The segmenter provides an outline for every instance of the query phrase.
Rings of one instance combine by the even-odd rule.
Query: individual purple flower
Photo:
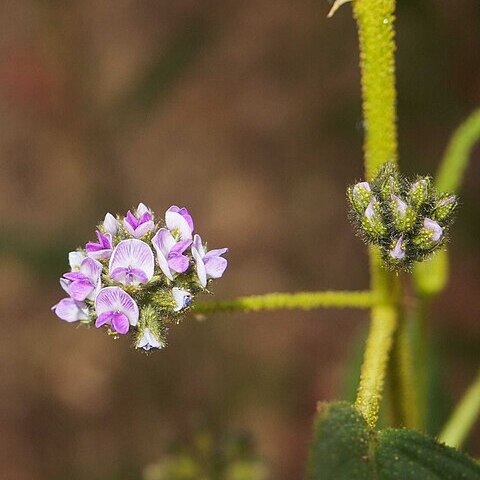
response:
[[[179,238],[181,240],[191,240],[194,228],[193,220],[191,216],[186,208],[180,208],[177,206],[171,206],[166,212],[165,217],[166,225],[168,229],[172,232],[178,232]]]
[[[107,213],[104,220],[103,225],[105,231],[113,236],[117,234],[119,224],[117,220],[111,213]]]
[[[436,222],[435,221],[428,218],[425,218],[423,224],[424,228],[429,231],[431,232],[431,240],[435,242],[438,242],[442,239],[443,235],[443,230],[441,226]]]
[[[147,351],[151,349],[159,349],[164,347],[165,345],[147,326],[143,331],[136,344],[136,348],[142,348]]]
[[[129,209],[126,216],[123,221],[124,226],[128,233],[129,233],[136,238],[139,238],[143,236],[148,232],[153,230],[155,225],[153,221],[152,216],[148,208],[142,203],[140,203],[137,208],[135,216]]]
[[[100,280],[102,269],[102,264],[98,261],[92,258],[87,257],[82,262],[78,271],[69,272],[64,274],[61,283],[62,287],[69,293],[73,300],[81,302],[88,298],[93,300],[100,286]]]
[[[196,264],[197,275],[200,283],[203,287],[206,287],[208,278],[221,278],[227,266],[228,261],[220,256],[224,254],[229,250],[226,248],[216,249],[206,252],[200,236],[197,233],[194,237],[192,248],[192,254]]]
[[[178,312],[189,306],[193,299],[191,294],[187,291],[179,288],[175,286],[172,290],[172,295],[174,300],[176,304],[172,311]]]
[[[400,236],[397,240],[394,246],[395,247],[389,251],[390,255],[393,259],[398,260],[402,260],[405,256],[405,254],[403,236]]]
[[[156,251],[158,263],[163,273],[171,280],[173,280],[173,273],[184,273],[188,268],[189,264],[189,260],[187,256],[183,255],[184,251],[191,245],[192,241],[190,240],[184,240],[177,242],[169,230],[161,228],[152,239],[152,243]]]
[[[112,280],[127,285],[139,286],[139,284],[146,283],[153,277],[154,271],[154,256],[150,247],[143,241],[136,239],[127,239],[118,243],[114,250],[110,259],[109,268],[109,275]]]
[[[136,326],[139,318],[139,310],[137,305],[131,296],[119,287],[104,287],[98,294],[95,301],[95,308],[97,315],[95,326],[99,328],[104,325],[110,325],[112,330],[120,334],[125,334],[129,331],[130,325]]]
[[[87,305],[83,302],[79,302],[70,297],[61,300],[55,305],[52,307],[52,311],[54,311],[59,318],[70,323],[82,320],[87,320],[89,317],[89,313]]]
[[[103,234],[98,230],[96,232],[98,242],[87,242],[85,249],[88,256],[95,259],[109,259],[113,251],[112,234],[109,233]]]

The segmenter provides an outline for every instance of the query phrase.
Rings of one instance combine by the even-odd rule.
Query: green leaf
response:
[[[354,407],[344,402],[322,405],[315,423],[315,431],[310,456],[307,476],[308,480],[474,480],[480,479],[480,466],[463,453],[439,443],[433,439],[416,432],[404,429],[388,429],[378,432],[369,429],[364,419]]]
[[[315,422],[313,442],[309,461],[308,480],[345,480],[356,479],[360,480],[374,478],[369,452],[369,447],[371,443],[370,433],[365,421],[355,408],[346,402],[328,404],[321,404],[319,413]]]

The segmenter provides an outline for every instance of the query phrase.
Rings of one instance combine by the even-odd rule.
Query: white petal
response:
[[[116,234],[118,230],[118,222],[116,218],[110,213],[107,213],[104,220],[103,225],[106,231],[112,235]]]
[[[203,287],[206,287],[207,281],[207,276],[205,266],[202,258],[195,247],[192,246],[191,251],[196,264],[197,275],[200,283]]]
[[[190,240],[192,237],[192,231],[188,223],[184,217],[180,214],[176,212],[167,211],[165,215],[165,219],[167,227],[171,231],[178,230],[180,234],[180,240]]]
[[[148,327],[144,329],[142,336],[137,343],[137,348],[144,348],[145,350],[149,350],[152,348],[160,348],[164,347],[164,343],[159,340]]]
[[[69,253],[69,263],[72,271],[76,271],[80,270],[80,266],[82,262],[86,257],[82,252],[76,251],[74,251]]]
[[[200,255],[202,259],[205,255],[206,254],[205,249],[202,243],[202,240],[200,236],[201,235],[195,234],[193,242],[193,246],[197,251],[199,255]]]
[[[175,286],[172,290],[172,295],[174,300],[176,304],[175,308],[172,310],[175,312],[181,311],[183,309],[187,306],[185,301],[187,298],[191,298],[191,296],[190,292],[181,289]]]
[[[81,320],[89,319],[89,314],[88,309],[85,303],[81,302],[77,302],[71,298],[64,298],[56,305],[52,309],[54,310],[58,317],[70,323]]]
[[[139,218],[145,213],[150,213],[150,211],[146,205],[142,203],[139,203],[139,204],[136,211],[137,215],[137,218]]]

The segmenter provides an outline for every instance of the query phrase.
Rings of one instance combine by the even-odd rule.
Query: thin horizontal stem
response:
[[[245,312],[254,311],[269,311],[287,309],[285,310],[297,309],[306,310],[331,307],[338,308],[369,308],[373,303],[373,295],[368,291],[321,291],[319,292],[276,293],[254,296],[241,297],[233,300],[214,302],[205,302],[197,303],[194,308],[194,313],[200,313],[204,314],[208,313],[241,311]]]
[[[439,441],[456,448],[460,448],[468,435],[476,420],[480,413],[480,370],[476,378],[465,394],[453,413],[443,430],[439,436]]]

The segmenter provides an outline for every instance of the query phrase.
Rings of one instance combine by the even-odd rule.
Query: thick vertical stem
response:
[[[353,0],[353,11],[358,26],[363,106],[365,137],[365,167],[367,179],[371,179],[381,165],[388,161],[397,162],[396,94],[395,83],[395,59],[394,22],[395,0]]]
[[[379,168],[387,161],[397,162],[395,66],[394,19],[395,0],[353,0],[353,10],[357,24],[359,37],[365,141],[364,148],[366,178],[371,180]],[[398,320],[398,297],[397,293],[399,280],[390,273],[382,269],[379,253],[375,248],[370,248],[370,265],[372,290],[380,303],[371,309],[371,327],[362,368],[359,388],[355,405],[361,412],[372,427],[377,423],[388,360]]]

